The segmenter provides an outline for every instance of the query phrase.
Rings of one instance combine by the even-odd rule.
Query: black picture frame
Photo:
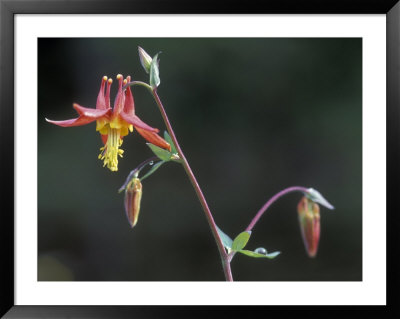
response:
[[[14,302],[14,159],[14,19],[16,14],[133,14],[181,14],[254,13],[275,14],[281,13],[290,14],[386,14],[387,28],[387,306],[365,307],[347,307],[343,306],[315,307],[254,307],[251,311],[260,311],[271,317],[285,317],[295,313],[297,317],[310,317],[318,314],[323,315],[328,311],[335,316],[350,317],[366,314],[381,318],[390,318],[399,316],[399,309],[396,295],[399,278],[395,251],[399,238],[397,228],[397,213],[395,200],[399,178],[398,164],[400,161],[398,139],[400,135],[400,61],[400,2],[395,0],[288,0],[265,2],[246,1],[245,3],[208,1],[144,0],[125,1],[117,0],[87,0],[67,1],[63,0],[39,1],[0,0],[1,39],[0,106],[0,138],[1,144],[0,171],[3,188],[0,193],[1,203],[0,226],[1,257],[0,268],[0,314],[6,318],[125,318],[204,317],[210,312],[218,316],[227,316],[232,313],[236,316],[246,316],[249,307],[197,307],[138,306],[17,306]]]

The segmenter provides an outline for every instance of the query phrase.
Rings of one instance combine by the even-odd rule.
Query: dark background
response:
[[[271,252],[278,250],[283,253],[274,260],[254,259],[241,255],[236,256],[232,263],[234,279],[242,281],[314,281],[353,281],[362,279],[362,39],[303,39],[299,38],[265,39],[156,39],[39,39],[38,190],[38,280],[119,281],[197,281],[224,280],[218,252],[200,204],[182,167],[174,163],[168,163],[143,182],[143,196],[139,221],[135,228],[130,228],[124,212],[122,195],[117,192],[130,170],[152,155],[143,138],[135,132],[124,139],[124,158],[119,161],[119,171],[115,173],[103,167],[97,156],[102,143],[94,123],[82,127],[63,128],[47,123],[44,118],[62,120],[76,117],[72,102],[94,108],[102,75],[114,78],[112,102],[116,92],[115,76],[119,73],[130,75],[136,80],[148,81],[139,61],[137,51],[138,44],[152,55],[161,50],[159,93],[179,141],[205,195],[219,227],[232,237],[244,230],[260,207],[274,194],[286,187],[296,185],[317,188],[336,208],[333,212],[321,207],[321,237],[318,255],[314,260],[307,257],[300,234],[296,206],[301,197],[301,193],[287,195],[271,207],[255,227],[247,248],[252,249],[262,246]],[[163,131],[165,127],[153,99],[144,88],[136,87],[134,91],[137,114],[142,120]]]

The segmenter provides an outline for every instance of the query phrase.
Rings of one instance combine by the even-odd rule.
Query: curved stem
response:
[[[250,223],[245,230],[246,231],[251,231],[262,216],[269,207],[276,201],[281,197],[289,193],[298,191],[304,193],[305,193],[309,190],[307,188],[299,186],[293,186],[285,189],[281,191],[276,194],[265,203],[260,209],[251,221]],[[236,253],[232,252],[228,255],[228,259],[230,263]]]
[[[122,90],[125,91],[128,86],[130,86],[139,85],[145,87],[151,91],[152,91],[152,87],[146,83],[141,81],[133,81],[129,82],[123,86]]]
[[[155,161],[159,160],[160,159],[156,156],[154,156],[144,161],[140,164],[133,170],[131,171],[126,179],[125,183],[120,187],[119,192],[122,192],[125,188],[129,182],[137,172],[139,172],[148,164]]]
[[[251,231],[252,229],[267,209],[276,201],[281,197],[287,194],[292,192],[299,191],[304,193],[307,192],[307,188],[299,186],[292,186],[281,191],[276,194],[263,205],[252,220],[246,229],[246,231]]]
[[[229,260],[223,244],[218,232],[215,221],[200,187],[182,150],[180,146],[170,123],[162,103],[157,93],[156,88],[152,89],[151,87],[146,84],[145,86],[149,88],[149,87],[158,106],[169,134],[171,137],[175,145],[179,155],[182,161],[183,166],[194,188],[198,198],[201,204],[205,214],[213,235],[217,245],[222,262],[223,267],[226,280],[229,281],[233,281]],[[142,85],[142,83],[136,83]]]
[[[179,144],[168,118],[162,103],[157,93],[157,88],[153,88],[146,83],[139,81],[133,81],[126,84],[123,88],[124,90],[129,86],[138,85],[146,87],[152,94],[158,106],[169,134],[171,137],[175,145],[185,170],[196,192],[204,211],[219,251],[222,263],[225,277],[227,281],[233,281],[233,278],[230,264],[236,252],[226,253],[224,246],[218,232],[214,219],[199,185],[183,152]],[[281,197],[289,193],[297,191],[305,193],[309,190],[307,188],[299,186],[292,186],[280,191],[267,201],[260,209],[251,221],[245,231],[251,231],[268,208]],[[137,170],[133,170],[129,176],[131,176]]]

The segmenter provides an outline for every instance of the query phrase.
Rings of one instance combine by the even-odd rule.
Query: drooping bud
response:
[[[139,178],[135,177],[128,183],[125,189],[125,196],[124,201],[125,211],[129,222],[132,229],[136,224],[138,220],[140,210],[140,206],[142,194],[142,185]]]
[[[318,249],[318,245],[320,236],[320,212],[319,205],[311,200],[307,197],[303,197],[300,201],[297,207],[301,232],[304,244],[309,257],[315,257]]]
[[[140,61],[143,67],[147,74],[150,72],[151,62],[152,64],[152,59],[146,52],[143,48],[139,47],[138,48],[138,49]]]

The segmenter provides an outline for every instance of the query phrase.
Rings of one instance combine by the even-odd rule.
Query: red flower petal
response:
[[[160,131],[156,128],[153,128],[148,125],[141,120],[140,119],[139,117],[133,114],[126,114],[125,112],[121,112],[120,115],[122,119],[131,124],[136,128],[140,128],[151,132],[158,132]]]
[[[64,127],[80,126],[85,125],[94,121],[95,119],[83,116],[80,116],[79,118],[61,121],[53,121],[46,118],[46,121],[53,124]]]
[[[107,109],[107,107],[104,92],[105,86],[106,80],[107,82],[107,77],[105,76],[103,76],[99,93],[97,98],[96,109]]]
[[[111,109],[110,108],[106,109],[96,109],[83,107],[78,104],[74,103],[73,106],[73,108],[77,111],[79,115],[92,118],[99,119],[99,118],[107,115],[107,113],[111,113]]]
[[[119,86],[117,95],[114,102],[113,114],[116,115],[120,114],[123,110],[125,102],[125,96],[122,90],[123,78],[124,77],[120,74],[118,74],[117,77],[116,77],[119,82]]]
[[[135,113],[134,101],[133,96],[131,90],[132,89],[128,86],[125,92],[125,99],[124,112],[129,115],[134,115]],[[129,76],[128,75],[126,79],[128,83],[131,82],[131,77]]]
[[[136,129],[140,135],[141,135],[149,142],[155,145],[168,150],[171,151],[171,147],[169,143],[168,143],[156,133],[141,129],[141,128],[136,127]]]
[[[102,110],[87,108],[82,107],[77,104],[72,105],[76,110],[80,116],[78,118],[61,121],[55,121],[47,119],[46,120],[51,123],[59,126],[66,127],[78,126],[85,125],[103,117],[105,117],[108,115],[106,114],[110,112],[110,109]]]
[[[108,135],[99,134],[101,135],[101,138],[104,145],[106,144],[108,139]]]
[[[109,79],[108,80],[107,85],[105,98],[106,106],[107,108],[111,108],[110,99],[110,91],[112,83],[113,82],[111,78]]]

